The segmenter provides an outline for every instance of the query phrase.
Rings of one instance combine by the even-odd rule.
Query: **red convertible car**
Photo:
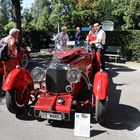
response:
[[[29,62],[29,53],[31,53],[27,50],[21,47],[20,48],[18,52],[17,60],[20,66],[27,68],[26,67],[28,66]],[[1,60],[0,63],[0,75],[3,75],[3,66]]]
[[[108,77],[107,73],[100,68],[101,63],[100,62],[100,53],[95,51],[95,50],[90,48],[86,43],[84,43],[77,46],[70,46],[65,50],[57,50],[52,53],[53,57],[52,60],[46,68],[37,67],[32,70],[30,75],[28,70],[24,68],[18,67],[12,71],[7,77],[2,87],[5,92],[6,90],[6,102],[8,110],[12,113],[17,114],[23,111],[29,107],[33,112],[33,116],[36,117],[50,120],[65,121],[69,121],[73,113],[79,111],[83,109],[89,104],[92,110],[92,115],[95,114],[94,117],[98,123],[104,122],[105,115],[107,102],[108,98]],[[39,87],[37,89],[35,85],[38,83]]]

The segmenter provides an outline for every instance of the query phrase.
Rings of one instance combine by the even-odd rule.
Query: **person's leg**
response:
[[[100,52],[101,56],[101,67],[104,71],[105,69],[105,64],[104,53],[104,49],[100,48],[97,48],[97,51]]]
[[[104,53],[104,49],[101,49],[101,67],[104,71],[105,69],[105,64]]]

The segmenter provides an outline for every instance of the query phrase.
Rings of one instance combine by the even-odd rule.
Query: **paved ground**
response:
[[[5,102],[5,98],[0,97],[0,140],[44,140],[42,139],[49,140],[87,140],[85,139],[98,140],[100,139],[105,140],[139,140],[140,134],[140,83],[139,85],[140,77],[140,63],[127,63],[123,64],[117,63],[111,63],[107,65],[107,71],[109,75],[109,97],[108,112],[107,123],[101,126],[95,122],[91,123],[91,138],[75,137],[74,134],[73,123],[71,122],[67,123],[63,122],[58,123],[54,125],[49,125],[46,120],[42,121],[37,120],[33,118],[27,117],[26,113],[16,117],[8,112],[6,108]],[[33,63],[30,64],[30,68],[38,64],[42,66],[47,67],[46,61],[49,61],[42,57],[43,58],[33,58]]]

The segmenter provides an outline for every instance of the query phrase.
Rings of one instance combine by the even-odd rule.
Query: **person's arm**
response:
[[[67,33],[67,41],[69,41],[69,37]]]
[[[95,40],[90,42],[90,44],[94,44],[98,43],[102,44],[102,40],[104,35],[103,36],[103,32],[98,32],[97,37]]]
[[[60,34],[59,32],[55,37],[54,39],[55,43],[58,43],[59,42]]]
[[[102,41],[103,40],[98,38],[96,39],[95,40],[90,42],[90,44],[92,44],[101,43]]]

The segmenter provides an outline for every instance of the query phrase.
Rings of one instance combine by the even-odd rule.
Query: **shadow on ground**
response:
[[[121,95],[121,87],[124,85],[125,85],[125,81],[121,81],[123,82],[120,84],[114,83],[112,79],[113,77],[118,76],[119,72],[131,72],[136,71],[135,69],[131,69],[127,67],[120,65],[109,64],[108,67],[109,68],[107,72],[108,72],[109,78],[109,97],[108,108],[107,112],[106,123],[101,125],[103,125],[103,126],[110,129],[114,129],[119,130],[126,129],[130,131],[134,130],[135,129],[140,126],[140,113],[138,109],[131,106],[120,104],[119,103]],[[120,87],[118,90],[117,87],[118,86]]]

